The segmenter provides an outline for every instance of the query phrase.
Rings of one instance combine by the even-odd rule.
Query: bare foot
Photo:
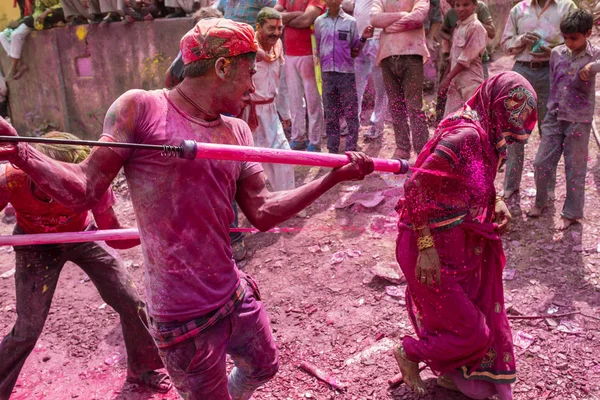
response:
[[[546,207],[540,207],[534,206],[527,212],[527,216],[531,218],[537,218],[541,216]]]
[[[420,396],[425,395],[425,386],[419,374],[419,370],[418,363],[413,362],[408,359],[402,346],[397,344],[392,351],[402,374],[404,383]]]
[[[561,231],[567,230],[570,226],[579,222],[575,219],[570,219],[563,217],[561,217],[560,221],[558,221],[555,225],[555,229]]]
[[[446,389],[457,392],[461,392],[460,391],[454,382],[451,378],[445,375],[444,375],[437,377],[437,385]]]

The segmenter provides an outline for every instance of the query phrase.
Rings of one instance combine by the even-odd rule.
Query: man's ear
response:
[[[229,58],[221,57],[219,58],[218,58],[215,64],[215,70],[216,74],[221,80],[225,80],[229,78],[231,73],[232,66],[232,62]]]
[[[586,38],[590,38],[592,34],[592,30],[589,30],[585,35]]]

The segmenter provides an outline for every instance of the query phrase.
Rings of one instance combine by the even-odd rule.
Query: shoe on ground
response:
[[[304,150],[308,147],[309,143],[308,139],[303,141],[294,141],[290,142],[290,148],[293,150]]]
[[[321,152],[321,148],[316,145],[313,144],[309,144],[306,150],[309,152]]]
[[[247,253],[247,249],[246,249],[244,241],[242,239],[242,241],[232,244],[233,255],[233,259],[237,262],[241,261],[246,257]]]

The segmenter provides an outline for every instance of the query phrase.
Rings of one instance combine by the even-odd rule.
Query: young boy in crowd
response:
[[[451,44],[451,38],[459,20],[455,7],[451,8],[444,15],[439,35],[442,40],[442,51],[439,75],[440,83],[449,71],[449,60]],[[486,4],[478,0],[475,14],[484,27],[490,40],[495,37],[495,28],[491,14]],[[447,98],[443,95],[438,95],[436,102],[436,118],[438,124],[443,117]],[[484,79],[488,79],[488,66],[490,58],[486,49],[482,57],[482,62]],[[455,0],[451,0],[448,2],[451,7],[455,6]]]
[[[119,314],[127,353],[128,382],[145,385],[161,393],[168,392],[172,385],[168,376],[154,370],[163,368],[155,343],[144,325],[147,321],[144,305],[140,299],[130,276],[115,252],[102,243],[87,242],[83,243],[15,246],[16,269],[15,276],[17,319],[13,328],[0,344],[0,399],[9,399],[25,361],[35,346],[44,326],[61,271],[67,260],[75,263],[87,274],[98,290],[103,300]],[[0,169],[0,211],[11,202],[16,212],[15,235],[24,234],[51,233],[87,231],[96,229],[88,211],[76,212],[56,202],[39,189],[26,174],[8,164],[1,164]],[[35,147],[46,155],[62,162],[79,163],[89,156],[90,150],[87,146],[39,144]],[[110,188],[97,205],[91,210],[96,224],[102,229],[117,229],[122,228],[112,207],[117,199]],[[108,242],[111,247],[123,249],[137,246],[141,241],[135,240]],[[78,140],[77,136],[60,132],[51,132],[43,136],[48,138]]]
[[[589,136],[595,107],[595,74],[600,72],[600,48],[591,44],[588,39],[591,35],[593,26],[593,17],[591,13],[581,8],[568,14],[559,26],[565,43],[552,49],[550,61],[550,76],[551,86],[547,113],[542,125],[542,137],[534,163],[535,172],[536,194],[535,206],[527,213],[531,217],[539,217],[547,206],[549,195],[549,185],[561,156],[564,152],[567,192],[560,222],[554,227],[563,231],[583,217],[585,182],[587,170]]]
[[[357,151],[357,146],[359,125],[358,106],[354,66],[354,58],[358,56],[367,39],[373,37],[374,29],[371,25],[366,27],[360,39],[357,31],[356,20],[341,9],[342,0],[325,0],[327,7],[326,13],[318,17],[314,22],[316,40],[321,62],[323,87],[324,116],[326,124],[327,146],[329,153],[338,153],[340,145],[340,125],[339,118],[342,113],[345,118],[348,129],[348,134],[346,138],[346,151]]]
[[[454,8],[459,19],[452,35],[452,45],[450,53],[450,71],[440,84],[440,93],[447,93],[447,100],[445,110],[445,115],[455,112],[462,107],[484,80],[482,61],[482,56],[486,48],[488,34],[482,23],[478,19],[475,13],[478,4],[477,0],[455,0]]]

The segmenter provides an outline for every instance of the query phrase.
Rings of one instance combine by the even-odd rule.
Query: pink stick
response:
[[[0,236],[0,246],[21,246],[47,244],[78,243],[82,242],[105,241],[113,241],[139,239],[139,234],[138,229],[131,228],[129,229],[116,229],[92,231],[56,233],[32,234],[14,235]],[[293,232],[301,230],[301,228],[273,228],[267,232],[276,233]],[[261,231],[254,228],[231,228],[230,232],[243,232],[256,233]]]
[[[345,155],[331,154],[262,148],[243,146],[214,144],[197,142],[197,149],[196,158],[209,159],[264,162],[334,168],[340,167],[349,163],[349,157]],[[408,170],[408,163],[404,161],[389,159],[373,158],[375,171],[398,173],[405,174]]]

